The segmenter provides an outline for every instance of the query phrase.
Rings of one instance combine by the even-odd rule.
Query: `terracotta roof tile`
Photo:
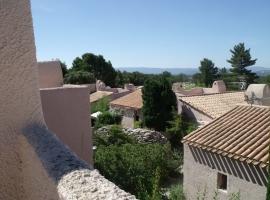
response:
[[[111,102],[110,103],[111,106],[118,106],[127,108],[140,109],[142,108],[143,104],[142,99],[142,95],[141,90],[137,90],[125,96],[115,100]]]
[[[229,92],[225,93],[206,94],[202,95],[184,96],[178,96],[178,99],[186,104],[187,104],[200,111],[205,113],[214,119],[220,116],[230,110],[238,104],[240,103],[244,103],[244,93],[242,92]]]
[[[260,164],[261,167],[266,167],[268,164],[269,148],[270,116],[270,112],[268,107],[244,105],[239,105],[210,123],[196,130],[183,138],[182,142],[192,146],[194,146],[226,156],[253,164],[255,165]]]
[[[92,103],[98,100],[103,98],[104,96],[108,96],[114,93],[112,92],[102,91],[99,91],[95,92],[91,94],[90,95],[90,103]]]

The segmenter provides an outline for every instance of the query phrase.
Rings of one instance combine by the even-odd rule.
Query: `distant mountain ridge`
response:
[[[158,68],[140,67],[124,67],[120,68],[115,68],[123,72],[124,71],[130,72],[131,73],[137,71],[141,73],[148,74],[159,74],[165,71],[167,71],[171,73],[172,75],[176,75],[182,73],[186,74],[187,75],[192,75],[196,73],[199,73],[199,69],[197,68]],[[265,76],[266,72],[269,71],[267,75],[270,74],[270,68],[266,67],[254,66],[250,67],[247,68],[251,70],[256,73],[260,76]]]

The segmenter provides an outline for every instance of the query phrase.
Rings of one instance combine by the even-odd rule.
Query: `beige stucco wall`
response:
[[[90,114],[89,97],[89,88],[86,86],[64,85],[64,87],[45,89],[40,89],[40,93],[45,122],[49,129],[56,134],[59,139],[66,144],[80,157],[93,166],[92,139]]]
[[[36,154],[35,149],[28,141],[24,131],[29,125],[38,126],[44,126],[44,122],[39,95],[37,76],[37,64],[36,60],[33,27],[30,9],[30,0],[0,0],[0,22],[1,20],[0,32],[0,106],[0,174],[1,179],[0,184],[0,199],[52,199],[56,199],[57,191],[52,178],[50,178],[46,170],[42,167],[42,163]],[[37,134],[34,129],[29,129],[28,134],[31,135]]]
[[[87,86],[88,86],[89,92],[91,94],[95,92],[96,92],[96,84],[81,84]]]
[[[247,89],[246,93],[247,99],[249,104],[263,105],[270,106],[270,90],[268,85],[266,84],[250,84],[248,88]]]
[[[61,143],[55,135],[47,129],[43,116],[37,77],[37,67],[31,11],[30,0],[0,0],[0,19],[1,23],[0,30],[0,94],[0,166],[0,199],[25,200],[50,199],[127,199],[135,199],[135,197],[123,191],[103,177],[88,164],[73,153],[65,144]]]
[[[189,90],[184,90],[184,89],[181,83],[174,83],[172,87],[172,90],[177,94],[181,96],[186,96],[199,95],[203,94],[218,93],[226,92],[226,87],[225,83],[221,80],[219,81],[214,81],[212,85],[212,88],[200,88],[202,87],[193,88]]]
[[[37,66],[38,68],[38,74],[39,84],[39,88],[46,88],[61,87],[63,84],[63,77],[61,68],[60,61],[56,60],[52,61],[48,61],[38,62]]]
[[[194,200],[197,196],[197,191],[200,186],[202,194],[205,185],[207,185],[207,199],[212,199],[214,192],[217,188],[217,173],[219,172],[227,175],[228,181],[227,188],[227,192],[222,191],[218,190],[219,191],[218,200],[228,200],[232,193],[237,193],[240,189],[241,195],[241,199],[250,200],[264,200],[266,196],[266,189],[268,173],[266,169],[262,169],[251,164],[247,164],[246,162],[242,162],[212,153],[207,152],[198,148],[191,147],[185,144],[184,145],[184,189],[187,194],[189,200]]]

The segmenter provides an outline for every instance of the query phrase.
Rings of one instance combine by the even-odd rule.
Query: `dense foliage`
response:
[[[226,60],[231,64],[232,68],[229,71],[238,76],[244,76],[248,84],[256,82],[256,79],[258,79],[258,76],[254,73],[247,69],[247,67],[254,65],[256,63],[257,59],[252,60],[251,57],[250,53],[250,49],[245,49],[244,43],[240,43],[237,45],[235,45],[233,50],[229,50],[232,54],[232,56],[230,60]]]
[[[109,111],[112,115],[114,117],[115,121],[116,124],[120,124],[122,120],[124,112],[124,110],[122,108],[118,107],[110,107]]]
[[[92,114],[99,111],[101,112],[108,111],[109,109],[109,105],[108,105],[110,102],[111,101],[109,97],[108,96],[104,96],[103,98],[99,100],[95,103],[92,103],[91,106],[91,112]]]
[[[179,115],[175,110],[174,107],[171,113],[173,117],[173,119],[167,122],[169,126],[166,129],[166,131],[170,133],[170,142],[173,148],[175,148],[181,144],[181,142],[182,138],[191,132],[197,129],[197,126],[195,126],[190,123],[191,119],[184,113],[183,113]]]
[[[104,133],[104,137],[94,138],[95,142],[99,144],[97,149],[94,153],[94,157],[95,167],[99,170],[101,174],[127,192],[136,195],[137,198],[142,199],[150,199],[156,184],[156,172],[158,168],[160,171],[160,176],[159,178],[161,182],[167,179],[168,174],[168,170],[166,158],[169,149],[167,145],[138,143],[135,143],[135,140],[122,131],[121,127],[111,126],[109,134]]]
[[[142,93],[143,105],[142,110],[144,118],[143,121],[144,121],[144,125],[149,128],[152,128],[158,131],[164,131],[166,128],[166,122],[172,119],[171,112],[173,107],[177,106],[176,105],[176,97],[169,83],[164,76],[162,76],[158,79],[152,79],[152,78],[145,81],[144,86],[142,89]]]
[[[106,62],[102,55],[98,55],[98,56],[91,53],[84,53],[81,58],[79,57],[75,58],[72,64],[71,72],[72,71],[84,71],[92,73],[97,80],[102,80],[105,84],[110,86],[113,87],[115,86],[115,81],[117,74],[110,61]]]
[[[113,125],[111,126],[110,126],[107,132],[99,133],[94,133],[93,135],[94,141],[94,145],[99,146],[101,145],[106,146],[115,145],[120,146],[123,144],[129,143],[131,144],[135,144],[136,139],[132,137],[123,132],[122,127],[123,126],[117,125]]]
[[[67,84],[90,84],[95,82],[95,79],[93,74],[89,72],[83,71],[72,71],[68,73],[67,73],[64,78],[64,83]]]
[[[112,114],[108,111],[105,111],[103,112],[97,116],[94,127],[94,131],[97,130],[97,129],[107,125],[112,125],[116,123],[115,120],[115,119]]]
[[[259,83],[264,84],[268,84],[270,87],[270,75],[268,75],[264,77],[260,77],[258,80]]]
[[[199,69],[201,73],[201,77],[200,78],[202,83],[207,87],[211,87],[214,81],[218,76],[218,69],[211,60],[204,58],[200,63]]]

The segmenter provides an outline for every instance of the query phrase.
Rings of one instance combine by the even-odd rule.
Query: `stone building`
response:
[[[184,144],[184,189],[187,193],[188,199],[196,199],[196,194],[200,186],[201,190],[207,185],[207,197],[211,199],[214,195],[214,191],[218,190],[218,199],[228,199],[232,194],[240,191],[241,195],[241,199],[265,199],[266,195],[266,187],[268,180],[268,163],[269,133],[270,129],[269,124],[270,119],[269,106],[267,101],[259,105],[245,104],[236,106],[226,113],[216,118],[215,120],[184,137],[182,141]],[[250,100],[254,99],[251,94],[256,95],[256,99],[264,100],[269,93],[269,88],[265,85],[251,85],[246,94],[246,98]]]
[[[141,110],[143,105],[142,98],[142,93],[140,89],[137,90],[125,96],[113,101],[111,101],[109,105],[112,107],[122,108],[124,111],[123,118],[121,124],[124,126],[132,128],[134,127],[134,123],[137,121],[142,119],[143,117]]]

